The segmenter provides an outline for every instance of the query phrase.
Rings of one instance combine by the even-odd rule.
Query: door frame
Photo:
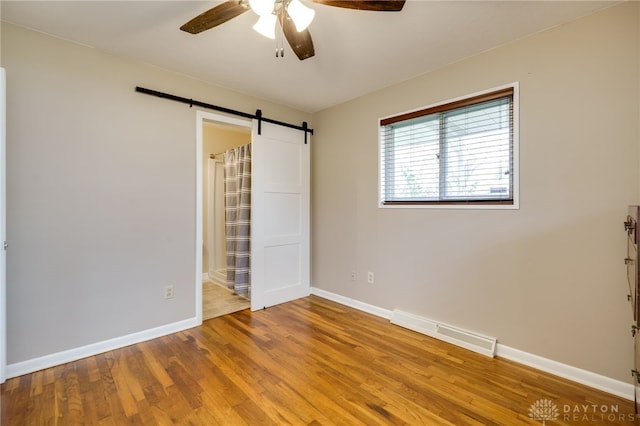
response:
[[[6,293],[6,205],[6,76],[5,69],[0,66],[0,384],[5,382],[6,376],[7,355],[6,346]]]
[[[203,282],[202,278],[203,258],[203,177],[203,125],[207,121],[243,127],[252,129],[253,124],[253,120],[235,118],[205,111],[196,110],[196,171],[195,178],[196,202],[195,269],[195,298],[196,320],[197,324],[202,324]]]

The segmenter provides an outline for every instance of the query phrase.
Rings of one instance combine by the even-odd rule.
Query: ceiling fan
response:
[[[251,9],[259,15],[258,21],[253,28],[260,33],[275,40],[275,31],[278,24],[291,48],[299,59],[303,60],[314,56],[315,52],[311,36],[307,28],[314,16],[315,11],[305,6],[298,0],[226,0],[226,1],[208,10],[181,26],[180,29],[191,34],[197,34],[222,24],[234,18]],[[405,0],[308,0],[314,3],[343,8],[371,11],[384,11],[393,12],[402,10]],[[276,49],[276,56],[282,56],[284,52],[282,46]]]

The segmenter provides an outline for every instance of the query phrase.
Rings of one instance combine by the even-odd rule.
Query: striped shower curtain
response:
[[[224,154],[225,218],[226,247],[227,257],[227,287],[234,290],[235,294],[250,298],[250,234],[251,212],[251,143],[228,150]]]

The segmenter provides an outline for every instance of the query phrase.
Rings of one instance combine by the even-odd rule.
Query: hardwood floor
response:
[[[538,424],[557,425],[638,424],[633,418],[633,403],[503,359],[491,359],[393,325],[388,321],[311,295],[307,298],[252,313],[247,310],[209,320],[199,327],[9,380],[2,387],[2,425],[119,425],[128,424],[163,425],[168,424],[195,425],[379,425],[398,424],[421,425],[532,425]]]

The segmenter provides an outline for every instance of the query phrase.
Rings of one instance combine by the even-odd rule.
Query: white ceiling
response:
[[[250,28],[258,17],[249,11],[222,25],[197,35],[192,35],[179,30],[180,26],[197,15],[222,2],[220,1],[21,1],[1,0],[0,11],[2,20],[194,77],[200,80],[308,112],[315,112],[390,85],[397,83],[528,35],[578,18],[615,4],[620,1],[458,1],[408,0],[402,12],[392,13],[358,11],[315,4],[308,0],[302,2],[316,10],[316,16],[309,29],[313,38],[316,56],[301,62],[286,45],[284,58],[275,58],[275,42],[259,35]],[[188,97],[193,94],[175,94]]]

